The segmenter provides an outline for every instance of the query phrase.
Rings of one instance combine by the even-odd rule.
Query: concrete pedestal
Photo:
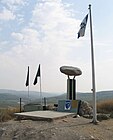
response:
[[[76,100],[77,99],[76,96],[76,80],[74,79],[67,79],[67,99],[72,100]]]

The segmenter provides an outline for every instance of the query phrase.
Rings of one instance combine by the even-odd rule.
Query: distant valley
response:
[[[28,92],[26,91],[20,91],[12,90],[0,89],[0,106],[1,108],[12,107],[19,106],[19,101],[21,97],[22,101],[22,102],[26,104],[28,101]],[[62,99],[66,99],[66,93],[61,93],[59,96],[59,93],[51,93],[46,92],[42,93],[42,100],[45,96],[47,100],[48,105],[50,103],[58,103],[58,100]],[[113,99],[113,91],[99,91],[101,92],[97,92],[97,102],[104,100]],[[77,99],[79,100],[83,100],[87,101],[91,103],[93,98],[93,94],[91,93],[82,93],[78,92],[77,95]],[[39,103],[40,103],[40,93],[35,91],[30,91],[29,96],[30,102]]]
[[[32,101],[33,103],[34,100],[39,102],[40,100],[40,93],[35,91],[31,91],[30,90],[29,95],[28,94],[28,91],[20,91],[12,90],[0,89],[0,107],[4,107],[17,106],[19,105],[20,97],[22,100],[22,102],[27,103],[28,101],[29,100]],[[47,98],[55,96],[57,96],[60,94],[56,93],[50,93],[44,92],[43,91],[42,96]],[[28,96],[30,97],[29,98],[28,100]]]

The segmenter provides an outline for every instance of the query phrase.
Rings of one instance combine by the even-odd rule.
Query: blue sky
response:
[[[38,65],[41,64],[41,68],[42,90],[49,92],[66,92],[66,85],[67,77],[60,72],[59,68],[64,65],[77,67],[81,69],[83,74],[76,78],[77,82],[77,91],[90,92],[92,87],[91,78],[91,61],[90,44],[90,40],[89,19],[87,24],[85,36],[77,39],[77,32],[78,32],[80,23],[88,12],[88,5],[91,4],[92,6],[93,31],[94,41],[95,63],[96,85],[96,91],[105,90],[113,90],[113,80],[112,76],[113,66],[113,43],[112,36],[113,32],[112,28],[113,22],[113,9],[112,7],[113,3],[111,0],[102,2],[102,0],[96,1],[92,0],[84,0],[80,1],[76,0],[35,0],[31,1],[27,0],[0,0],[0,88],[12,89],[21,90],[28,90],[25,86],[27,67],[28,65],[30,68],[30,90],[39,90],[39,84],[33,86],[33,82]]]

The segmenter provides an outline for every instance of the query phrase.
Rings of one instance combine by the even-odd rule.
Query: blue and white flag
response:
[[[81,37],[83,37],[85,33],[86,26],[88,18],[88,13],[83,20],[80,25],[80,29],[78,33],[78,38]]]

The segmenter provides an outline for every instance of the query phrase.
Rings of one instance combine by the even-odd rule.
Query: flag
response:
[[[78,38],[81,37],[83,37],[85,33],[86,26],[88,18],[88,13],[83,20],[80,25],[80,29],[78,33]]]
[[[35,77],[33,84],[36,85],[37,83],[37,78],[40,77],[40,63],[38,69],[38,70]]]
[[[26,84],[26,87],[29,86],[29,67],[28,65],[27,77],[26,82],[25,86]]]

